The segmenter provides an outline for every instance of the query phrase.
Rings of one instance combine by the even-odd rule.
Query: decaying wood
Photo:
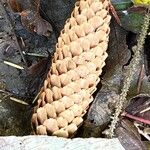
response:
[[[76,4],[70,19],[67,20],[63,30],[62,30],[56,46],[56,50],[53,61],[52,65],[45,81],[38,100],[38,105],[35,109],[32,119],[33,126],[36,134],[43,135],[54,135],[64,137],[68,137],[72,136],[77,129],[79,125],[83,122],[83,116],[86,112],[89,105],[93,100],[92,95],[96,89],[96,86],[100,79],[99,76],[102,72],[102,69],[105,64],[105,60],[107,57],[106,49],[107,50],[110,29],[109,27],[110,17],[108,9],[109,5],[109,0],[100,1],[102,0],[79,0]]]
[[[61,138],[46,136],[29,136],[19,137],[11,136],[9,137],[0,137],[0,149],[3,150],[39,150],[37,149],[44,150],[85,150],[89,149],[92,150],[124,150],[118,139],[103,139],[95,138],[81,139],[83,138],[69,139]]]

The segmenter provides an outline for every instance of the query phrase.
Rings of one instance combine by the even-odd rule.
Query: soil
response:
[[[45,19],[50,22],[53,27],[53,31],[51,33],[49,37],[37,35],[36,33],[32,33],[26,30],[22,25],[19,14],[12,11],[9,6],[6,0],[2,0],[0,3],[0,115],[0,135],[27,135],[31,133],[31,127],[30,122],[31,114],[33,106],[32,102],[35,97],[38,93],[41,87],[47,73],[50,67],[51,61],[52,56],[55,49],[56,40],[60,32],[64,25],[65,21],[70,15],[74,5],[75,0],[71,1],[58,1],[60,2],[49,0],[50,1],[42,0],[40,6],[41,6],[40,10],[41,16]],[[12,66],[5,64],[4,61],[10,62],[24,68],[25,69],[18,69]],[[18,99],[22,102],[20,103],[14,102],[11,97]],[[24,102],[28,104],[27,106],[21,103]],[[52,8],[56,8],[55,10]]]

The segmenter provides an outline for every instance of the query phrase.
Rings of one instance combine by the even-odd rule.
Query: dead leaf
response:
[[[24,27],[26,27],[27,30],[31,32],[35,32],[40,35],[49,36],[50,36],[51,30],[52,32],[52,28],[51,24],[46,21],[47,20],[42,19],[38,12],[37,12],[30,10],[25,10],[20,13],[21,17],[21,21]]]
[[[132,98],[130,101],[130,103],[125,110],[125,111],[134,116],[142,118],[146,120],[150,120],[150,110],[149,108],[146,112],[146,109],[150,107],[150,96],[148,95],[140,94],[142,95],[137,95],[137,96]]]
[[[143,143],[140,138],[140,134],[138,133],[137,129],[134,125],[133,123],[128,120],[121,120],[120,124],[118,126],[115,131],[116,134],[123,147],[127,150],[146,150],[146,148],[144,144]]]
[[[113,104],[115,104],[119,97],[118,96],[115,92],[108,91],[104,90],[106,91],[99,91],[97,95],[96,96],[94,101],[89,109],[87,116],[87,118],[85,122],[84,121],[83,130],[83,137],[99,137],[104,129],[105,129],[110,121],[110,116],[113,111],[114,111],[114,107],[112,106],[116,106]]]
[[[21,12],[25,10],[32,10],[38,12],[39,10],[40,0],[25,0],[27,1],[21,0],[8,0],[7,2],[11,8],[14,12]]]
[[[76,0],[58,0],[60,1],[56,0],[43,0],[42,3],[42,5],[40,7],[40,12],[44,18],[50,22],[53,27],[54,30],[58,37],[58,34],[59,36],[61,30],[63,29],[65,22],[68,18],[70,18],[71,13],[74,7]]]

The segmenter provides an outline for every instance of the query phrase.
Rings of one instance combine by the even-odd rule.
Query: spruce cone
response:
[[[35,109],[32,119],[32,123],[36,134],[45,135],[53,135],[65,137],[70,137],[77,129],[79,125],[83,122],[83,118],[82,118],[93,99],[92,94],[96,90],[96,86],[99,81],[99,76],[102,72],[102,69],[105,64],[105,60],[107,57],[106,49],[107,50],[110,27],[109,29],[110,16],[108,10],[109,1],[107,0],[87,0],[79,0],[75,5],[75,7],[70,19],[67,20],[63,30],[62,30],[56,46],[56,50],[52,64],[52,66],[49,72],[45,81],[38,100],[38,105]]]

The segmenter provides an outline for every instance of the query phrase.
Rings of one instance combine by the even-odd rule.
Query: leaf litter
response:
[[[128,30],[133,31],[133,30],[130,26],[126,25],[125,30],[117,25],[114,20],[112,20],[111,27],[111,32],[108,52],[109,56],[107,60],[103,75],[101,77],[102,79],[97,91],[96,90],[94,102],[91,105],[88,112],[86,117],[85,122],[81,127],[77,135],[84,137],[98,137],[103,136],[102,132],[107,128],[110,122],[110,117],[114,110],[114,106],[117,101],[118,100],[125,68],[131,61],[133,52],[132,52],[131,48],[135,43],[136,39],[136,35]],[[55,30],[49,38],[36,35],[35,33],[31,33],[25,30],[23,26],[21,25],[18,14],[13,14],[6,6],[6,11],[9,16],[5,17],[12,22],[12,18],[16,21],[18,25],[14,25],[15,27],[15,35],[22,38],[24,43],[23,46],[24,56],[27,62],[27,71],[22,73],[14,71],[13,75],[11,78],[15,84],[17,83],[13,78],[20,81],[24,77],[23,84],[17,86],[18,87],[9,85],[11,81],[10,79],[5,83],[5,80],[11,77],[7,74],[5,74],[4,66],[2,66],[3,70],[3,74],[1,75],[2,81],[6,84],[4,90],[6,90],[17,96],[26,98],[26,92],[30,91],[32,91],[33,95],[28,95],[28,98],[32,99],[32,100],[27,102],[31,103],[33,99],[36,95],[42,83],[42,77],[44,80],[44,75],[39,75],[47,70],[42,70],[43,65],[49,66],[50,62],[46,63],[48,59],[44,59],[39,61],[39,58],[34,58],[41,56],[49,56],[46,54],[47,48],[53,53],[56,41],[55,37],[57,37],[64,24],[64,20],[69,17],[74,1],[71,5],[67,4],[61,5],[59,2],[59,8],[55,7],[58,3],[55,0],[54,3],[50,2],[54,8],[57,8],[52,11],[52,9],[45,9],[45,13],[43,8],[41,14],[49,21]],[[131,84],[128,95],[128,99],[131,99],[130,102],[125,111],[132,115],[144,118],[149,120],[149,96],[137,94],[149,94],[150,89],[149,82],[149,53],[148,49],[150,45],[149,44],[149,36],[146,40],[145,51],[142,58],[140,63],[136,69],[136,73],[134,75],[134,79]],[[125,148],[127,147],[131,150],[133,146],[137,149],[146,149],[142,141],[144,135],[149,136],[149,129],[146,125],[131,118],[125,117],[122,116],[118,126],[116,129],[116,133],[117,137],[121,140]],[[12,49],[19,49],[15,47],[10,49],[8,45],[8,49],[5,53],[7,60],[11,61],[18,58],[17,64],[21,64],[25,65],[20,54]],[[34,82],[32,79],[35,78],[35,75],[38,71],[41,72]],[[65,5],[70,8],[69,11],[67,9],[59,9],[60,8]],[[22,135],[20,128],[15,134]],[[44,0],[42,7],[46,6],[48,2]],[[40,32],[46,32],[41,30],[43,30],[44,26],[40,26]],[[61,14],[65,14],[63,19],[61,20]],[[58,8],[60,11],[62,11],[58,14],[56,14]],[[35,82],[39,80],[40,78],[41,82],[36,84]],[[6,101],[2,100],[5,106]],[[30,88],[28,83],[32,83]],[[140,134],[143,135],[141,140]],[[7,41],[10,37],[6,37]],[[27,90],[25,93],[20,91],[24,91]],[[135,12],[138,10],[131,10]],[[31,79],[28,79],[30,75]],[[23,88],[19,89],[19,87],[23,87]],[[6,124],[10,124],[7,121]],[[123,133],[124,137],[121,137]],[[15,42],[18,43],[17,39]],[[14,70],[10,69],[8,66],[9,70]],[[20,111],[18,109],[18,114]],[[22,134],[30,133],[28,132]],[[9,125],[6,127],[9,128]],[[43,45],[41,44],[43,41]],[[52,47],[48,46],[52,45]],[[144,68],[143,70],[140,68]],[[24,78],[26,75],[26,79]],[[13,109],[10,111],[14,111]],[[10,129],[8,133],[9,135]]]

